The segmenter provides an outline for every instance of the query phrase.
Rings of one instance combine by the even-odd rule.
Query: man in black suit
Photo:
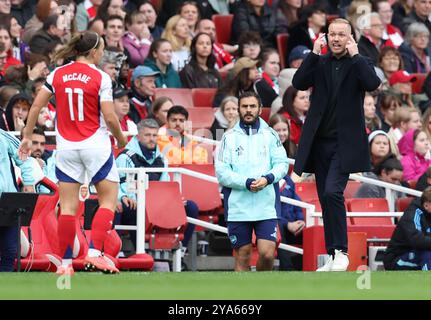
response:
[[[321,34],[314,44],[313,51],[309,54],[295,74],[293,80],[293,86],[299,90],[306,90],[313,87],[310,107],[303,128],[294,170],[299,176],[304,172],[315,172],[318,195],[322,207],[324,224],[326,249],[330,257],[328,261],[319,271],[346,271],[349,263],[347,255],[347,231],[346,214],[343,195],[350,173],[359,172],[365,172],[370,170],[370,161],[363,107],[364,96],[366,91],[374,91],[381,83],[374,70],[372,61],[358,54],[358,47],[351,34],[351,28],[349,22],[343,19],[336,19],[329,25],[328,42],[331,53],[320,56],[321,49],[325,46],[325,35]]]

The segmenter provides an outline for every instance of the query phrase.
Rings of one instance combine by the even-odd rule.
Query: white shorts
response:
[[[104,179],[115,182],[119,182],[119,177],[115,162],[111,148],[97,148],[93,149],[67,150],[58,150],[56,153],[56,176],[60,182],[69,182],[82,184],[91,182],[94,184]]]

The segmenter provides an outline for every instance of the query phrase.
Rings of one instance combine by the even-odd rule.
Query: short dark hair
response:
[[[387,154],[389,155],[385,156],[383,160],[379,162],[375,169],[375,173],[380,176],[382,173],[384,170],[387,174],[394,170],[403,171],[403,167],[401,163],[397,158],[396,156],[392,154]]]
[[[167,115],[167,119],[168,119],[173,115],[181,114],[185,116],[186,120],[188,120],[189,114],[185,107],[178,105],[173,105],[168,111]]]
[[[245,98],[253,97],[257,99],[258,103],[258,107],[260,108],[262,107],[262,103],[260,98],[258,94],[253,91],[248,91],[241,93],[238,99],[238,103],[239,107],[241,104],[241,100]]]
[[[108,25],[108,22],[114,20],[118,20],[122,21],[124,28],[125,26],[125,25],[123,17],[119,15],[110,15],[104,22],[104,29],[106,29]]]
[[[36,126],[33,130],[33,134],[44,136],[46,138],[45,132],[44,129],[38,126]]]
[[[53,26],[57,27],[57,23],[59,16],[55,14],[47,17],[45,21],[44,20],[42,29],[46,31],[49,30],[50,27]]]

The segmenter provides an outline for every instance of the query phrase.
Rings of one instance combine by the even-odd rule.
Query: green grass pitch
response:
[[[238,299],[242,300],[255,299],[366,299],[431,299],[431,272],[372,272],[368,282],[363,278],[358,279],[362,275],[353,272],[339,273],[266,272],[259,273],[209,272],[156,273],[145,273],[123,272],[119,275],[105,275],[97,273],[78,273],[71,278],[70,289],[61,290],[57,288],[58,277],[54,274],[42,273],[0,274],[0,299],[138,299],[182,299],[186,300],[215,299]],[[358,282],[365,287],[369,284],[371,288],[359,290],[357,286]]]

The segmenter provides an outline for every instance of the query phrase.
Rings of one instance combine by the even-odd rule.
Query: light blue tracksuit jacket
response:
[[[18,151],[20,141],[5,131],[0,128],[0,194],[3,192],[17,192],[16,182],[12,160],[21,170],[21,174],[24,185],[34,185],[36,182],[35,178],[32,173],[34,166],[38,165],[35,159],[31,158],[25,161],[19,160]]]
[[[254,126],[246,126],[239,121],[233,129],[226,132],[223,137],[216,162],[216,174],[219,182],[223,187],[225,207],[225,213],[229,222],[238,221],[257,221],[271,219],[276,219],[280,211],[280,205],[278,181],[288,173],[288,162],[286,152],[280,141],[277,133],[260,117]],[[249,191],[249,187],[253,179],[257,179],[263,176],[267,178],[268,184],[264,189],[256,193]]]

